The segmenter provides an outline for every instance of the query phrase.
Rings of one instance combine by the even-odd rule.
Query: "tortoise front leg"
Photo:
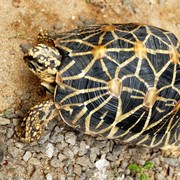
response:
[[[17,134],[21,141],[28,143],[37,140],[41,137],[43,131],[48,122],[56,116],[58,115],[58,112],[56,108],[52,97],[48,99],[44,100],[33,107],[30,110],[24,118],[17,132]]]

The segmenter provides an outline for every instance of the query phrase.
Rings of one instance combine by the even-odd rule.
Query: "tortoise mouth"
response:
[[[34,71],[36,70],[36,68],[34,64],[33,65],[33,60],[34,60],[33,56],[29,55],[27,55],[23,57],[23,59],[28,66],[28,67]]]

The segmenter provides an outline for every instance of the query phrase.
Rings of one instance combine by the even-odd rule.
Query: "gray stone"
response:
[[[155,163],[153,164],[160,165],[160,161],[159,158],[155,157],[157,158],[153,158],[152,161],[153,162]]]
[[[52,180],[52,176],[49,172],[46,176],[46,179],[48,180]]]
[[[14,133],[14,129],[12,128],[7,128],[7,138],[11,138],[12,137]]]
[[[14,158],[17,157],[20,152],[20,150],[18,148],[14,147],[8,147],[8,151]]]
[[[39,144],[43,144],[48,140],[51,133],[52,132],[45,131],[43,134],[43,135],[38,142]]]
[[[36,158],[30,158],[28,162],[29,164],[36,165],[37,166],[41,164],[40,160],[39,160]]]
[[[0,117],[0,125],[6,125],[10,124],[10,120],[6,118]]]
[[[83,156],[87,151],[86,145],[87,146],[85,141],[81,141],[80,143],[79,150],[79,154],[78,152],[79,156]]]
[[[36,169],[38,170],[35,170],[30,179],[31,180],[44,180],[44,177],[41,171],[42,170]]]
[[[65,147],[63,151],[63,154],[70,159],[72,159],[74,156],[74,154],[72,150],[71,150],[67,147]]]
[[[60,161],[55,157],[51,159],[50,164],[52,166],[56,168],[60,167],[61,165],[61,161]]]
[[[61,153],[58,155],[59,162],[60,161],[61,162],[67,159],[67,157]]]
[[[80,165],[76,164],[74,166],[74,173],[78,175],[79,177],[81,175],[82,169]]]
[[[23,157],[23,159],[26,163],[29,159],[30,157],[31,159],[31,154],[32,156],[31,152],[27,151],[26,151]]]
[[[122,161],[121,166],[121,168],[125,170],[127,168],[128,164],[128,162],[124,161]]]
[[[49,143],[48,143],[46,147],[46,156],[47,154],[48,158],[52,158],[54,152],[54,148],[53,144]]]
[[[76,136],[74,132],[69,132],[65,134],[65,141],[70,144],[73,145],[75,145],[77,137]]]
[[[94,163],[97,157],[97,155],[99,155],[100,154],[99,149],[100,148],[94,147],[90,149],[90,159],[92,163]]]
[[[133,159],[135,163],[141,165],[141,166],[145,164],[145,160],[141,159],[142,158],[138,156],[134,156]]]
[[[155,179],[160,180],[164,180],[166,178],[160,173],[156,173],[155,175]]]
[[[76,161],[76,163],[80,165],[85,167],[88,166],[89,166],[90,162],[88,157],[86,156],[81,156],[83,157],[78,157]]]
[[[170,165],[174,167],[178,167],[180,164],[179,160],[176,158],[164,158],[164,162],[165,162]]]

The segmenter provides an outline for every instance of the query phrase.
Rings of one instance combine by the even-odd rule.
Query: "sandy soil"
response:
[[[37,102],[44,94],[40,86],[38,78],[33,75],[28,69],[22,60],[23,54],[21,51],[20,44],[30,43],[35,44],[38,33],[43,30],[48,30],[53,31],[53,29],[59,30],[61,32],[70,30],[79,27],[91,24],[106,23],[119,23],[136,22],[154,25],[171,31],[177,35],[180,39],[180,0],[93,0],[89,1],[83,0],[38,0],[40,1],[31,0],[27,1],[23,0],[0,0],[0,62],[0,114],[10,112],[9,118],[23,115],[29,107]]]

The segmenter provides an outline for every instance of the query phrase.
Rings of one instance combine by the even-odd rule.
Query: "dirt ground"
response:
[[[10,122],[14,118],[18,118],[22,116],[32,104],[35,104],[44,94],[39,82],[38,78],[33,75],[22,60],[23,54],[20,47],[21,44],[32,43],[32,44],[36,43],[36,39],[39,32],[43,30],[48,30],[53,31],[54,28],[60,32],[68,31],[76,28],[92,24],[107,23],[122,23],[135,22],[148,24],[160,27],[173,32],[180,39],[180,0],[93,0],[89,1],[85,0],[38,0],[40,1],[32,0],[27,1],[25,0],[0,0],[0,79],[0,109],[1,117],[5,115],[9,118]],[[7,153],[5,157],[6,160]]]

